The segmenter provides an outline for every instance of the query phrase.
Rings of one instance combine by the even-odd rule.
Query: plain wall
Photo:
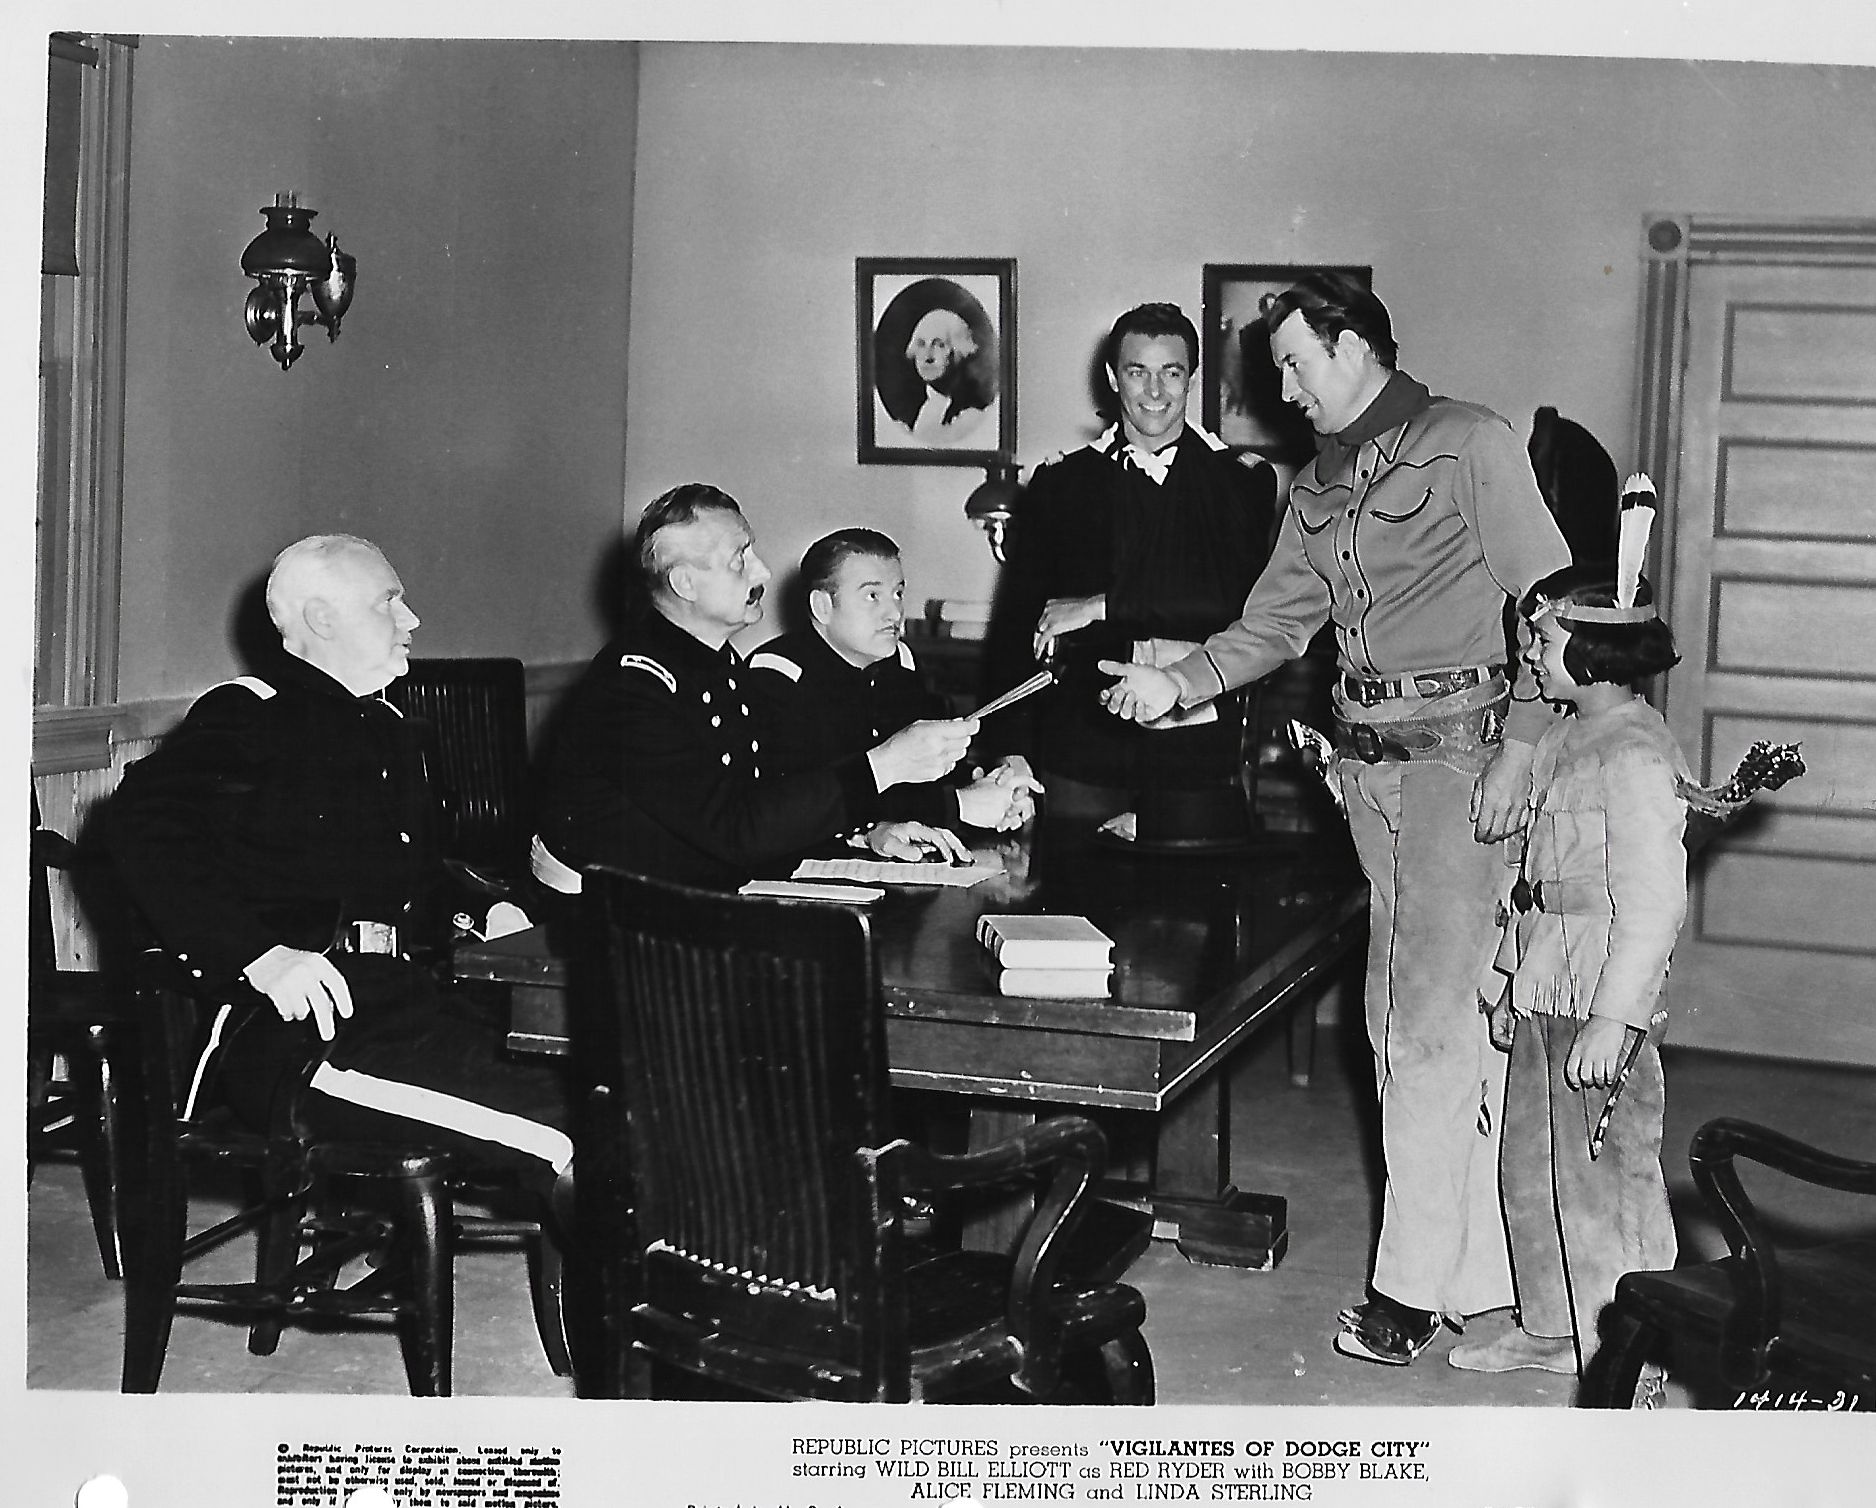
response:
[[[1198,321],[1204,263],[1367,263],[1395,318],[1405,368],[1435,389],[1489,404],[1528,436],[1533,409],[1547,403],[1596,432],[1624,470],[1629,465],[1644,215],[1652,211],[1781,216],[1876,215],[1876,71],[1817,66],[1660,61],[1162,51],[645,44],[642,55],[626,506],[690,476],[717,482],[745,501],[769,564],[785,569],[820,532],[858,522],[885,529],[908,551],[909,598],[989,596],[996,568],[961,506],[982,473],[952,466],[858,466],[855,457],[854,258],[886,255],[1014,257],[1018,264],[1019,458],[1026,467],[1095,433],[1085,373],[1115,314],[1144,299],[1174,299]]]
[[[283,544],[312,531],[366,534],[385,548],[423,622],[418,654],[511,654],[535,662],[588,656],[602,633],[596,571],[620,521],[638,54],[634,43],[288,40],[145,36],[135,59],[120,701],[191,694],[238,669],[231,620],[241,594]],[[244,332],[241,251],[265,225],[257,209],[292,189],[359,264],[356,296],[336,344],[311,325],[301,332],[308,349],[286,373]]]

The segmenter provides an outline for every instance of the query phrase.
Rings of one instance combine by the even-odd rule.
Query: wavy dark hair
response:
[[[1122,314],[1112,326],[1103,349],[1106,366],[1117,370],[1120,345],[1126,334],[1139,334],[1152,338],[1177,336],[1187,345],[1190,371],[1196,372],[1200,356],[1199,336],[1192,322],[1178,305],[1167,302],[1153,302],[1140,305]]]
[[[896,560],[902,556],[899,547],[889,536],[870,528],[854,527],[836,531],[815,541],[803,555],[800,568],[800,586],[803,591],[830,590],[841,565],[848,558],[859,557]]]
[[[1569,635],[1562,654],[1563,667],[1578,685],[1600,683],[1634,685],[1672,667],[1680,660],[1670,627],[1659,618],[1631,624],[1566,623]],[[1603,563],[1574,564],[1552,573],[1533,585],[1520,600],[1519,611],[1528,621],[1542,601],[1558,606],[1567,618],[1568,605],[1614,607],[1616,599],[1613,566]],[[1638,583],[1636,606],[1646,606],[1654,601],[1653,589],[1644,576]]]
[[[1379,363],[1391,371],[1397,366],[1398,350],[1387,308],[1371,290],[1346,274],[1327,269],[1306,274],[1284,292],[1265,296],[1259,307],[1266,328],[1272,335],[1292,313],[1297,313],[1326,346],[1333,346],[1340,333],[1348,330],[1365,340]]]

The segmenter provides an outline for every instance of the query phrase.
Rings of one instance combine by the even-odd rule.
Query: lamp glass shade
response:
[[[332,258],[327,246],[309,229],[310,221],[318,212],[293,205],[277,204],[260,209],[268,227],[250,243],[242,255],[241,264],[243,272],[251,276],[273,275],[324,278],[332,269]]]

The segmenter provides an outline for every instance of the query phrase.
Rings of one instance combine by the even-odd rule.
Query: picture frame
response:
[[[1203,269],[1202,384],[1202,424],[1235,452],[1254,452],[1272,461],[1300,464],[1315,452],[1315,434],[1302,413],[1282,400],[1280,376],[1269,358],[1269,338],[1261,320],[1260,303],[1265,295],[1284,291],[1309,272],[1333,271],[1354,277],[1365,287],[1372,287],[1372,266],[1345,264],[1206,264]]]
[[[989,466],[1014,454],[1016,431],[1016,265],[1013,259],[874,257],[856,259],[857,455],[860,464]]]

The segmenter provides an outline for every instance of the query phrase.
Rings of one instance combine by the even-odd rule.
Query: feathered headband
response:
[[[1653,604],[1636,605],[1642,566],[1657,509],[1656,492],[1647,474],[1636,473],[1626,480],[1619,504],[1617,554],[1615,577],[1615,606],[1605,607],[1565,601],[1543,603],[1537,616],[1553,611],[1561,624],[1600,625],[1638,624],[1657,620],[1658,614]]]

